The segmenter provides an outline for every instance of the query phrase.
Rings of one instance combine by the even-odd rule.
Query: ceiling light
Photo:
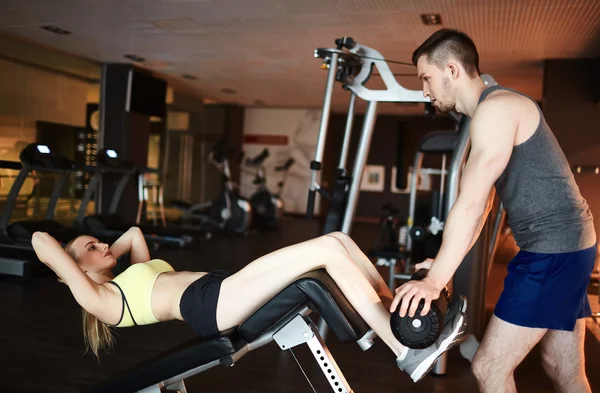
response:
[[[141,57],[134,54],[126,54],[128,55],[124,55],[124,57],[132,61],[137,62],[144,62],[145,60],[145,59]]]
[[[197,77],[193,75],[187,74],[183,74],[181,77],[184,79],[193,80],[197,80]]]
[[[68,35],[72,34],[70,31],[63,29],[53,25],[44,25],[46,26],[41,26],[42,29],[46,30],[59,35]]]
[[[224,88],[220,91],[225,94],[230,94],[232,95],[237,94],[237,91],[233,89],[229,88]]]
[[[440,14],[435,14],[431,13],[429,14],[421,14],[421,19],[424,25],[438,25],[442,24],[441,18]]]

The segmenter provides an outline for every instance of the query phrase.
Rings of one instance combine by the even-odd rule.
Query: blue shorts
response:
[[[508,265],[508,274],[504,282],[504,289],[495,308],[494,314],[499,318],[512,324],[526,327],[573,331],[577,319],[590,317],[591,310],[587,294],[587,290],[595,264],[597,244],[587,249],[575,252],[555,254],[536,253],[524,251],[520,251]]]

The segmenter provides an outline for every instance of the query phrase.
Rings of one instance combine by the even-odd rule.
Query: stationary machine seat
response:
[[[172,207],[177,208],[182,210],[186,210],[190,209],[193,205],[191,203],[181,200],[172,200],[171,203]]]
[[[426,153],[434,153],[451,154],[457,146],[458,138],[458,132],[454,131],[436,131],[426,134],[419,142],[419,151]]]
[[[341,341],[356,341],[363,350],[370,348],[376,336],[353,308],[329,275],[323,270],[317,270],[304,275],[283,290],[259,309],[238,327],[207,339],[195,339],[161,354],[110,380],[90,391],[94,393],[132,392],[159,393],[162,388],[185,391],[184,379],[216,366],[232,366],[244,355],[273,341],[277,342],[281,349],[285,350],[304,343],[308,344],[316,360],[321,363],[323,370],[334,391],[340,393],[352,391],[325,345],[316,328],[308,316],[313,311],[318,312]]]
[[[370,258],[393,259],[401,260],[406,258],[406,252],[395,249],[388,249],[382,248],[384,249],[376,249],[370,250],[368,254]]]

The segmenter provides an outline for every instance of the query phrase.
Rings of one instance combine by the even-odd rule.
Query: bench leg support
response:
[[[319,334],[316,326],[312,323],[307,323],[303,317],[298,315],[275,334],[273,337],[282,350],[286,350],[302,344],[307,344],[325,376],[334,392],[339,393],[353,393],[349,385],[328,349],[325,343]]]

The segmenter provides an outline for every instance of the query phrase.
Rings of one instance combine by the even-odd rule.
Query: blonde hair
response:
[[[82,310],[82,320],[84,341],[86,349],[86,353],[90,348],[99,361],[99,354],[100,350],[105,350],[113,347],[114,341],[113,333],[109,326],[98,320],[96,316],[87,312],[83,307]],[[78,261],[76,253],[72,246],[77,237],[73,239],[65,246],[65,250],[74,260],[77,264]],[[66,284],[62,278],[58,275],[58,281]]]

